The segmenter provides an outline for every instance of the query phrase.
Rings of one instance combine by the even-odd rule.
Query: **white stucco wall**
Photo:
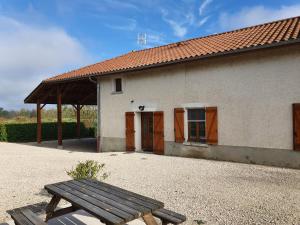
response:
[[[243,146],[288,149],[292,149],[292,103],[300,102],[300,46],[295,46],[249,53],[241,55],[213,58],[205,61],[145,71],[124,75],[124,89],[123,94],[112,94],[112,77],[100,79],[101,91],[101,103],[102,137],[125,137],[125,112],[135,110],[137,105],[144,105],[152,110],[164,111],[165,141],[174,141],[173,111],[175,107],[181,107],[187,104],[196,103],[218,107],[218,129],[219,145]]]

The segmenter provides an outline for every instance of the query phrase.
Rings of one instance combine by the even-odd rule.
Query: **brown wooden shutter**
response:
[[[134,151],[135,149],[135,138],[134,121],[134,112],[126,112],[125,114],[126,120],[125,124],[126,134],[126,151]]]
[[[207,143],[210,144],[217,144],[218,142],[218,124],[217,111],[217,107],[207,107],[206,110],[206,135]]]
[[[153,116],[154,130],[153,148],[153,152],[156,154],[164,154],[164,116],[163,112],[154,112]]]
[[[300,151],[300,104],[293,104],[293,140],[294,150],[299,151]]]
[[[183,143],[185,139],[184,136],[184,109],[182,108],[175,108],[174,111],[174,130],[175,142],[179,143]]]

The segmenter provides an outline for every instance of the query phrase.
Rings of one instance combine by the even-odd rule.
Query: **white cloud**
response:
[[[169,19],[165,21],[168,22],[172,28],[174,32],[174,35],[181,38],[185,36],[187,32],[187,27],[186,27],[182,24],[176,21]]]
[[[208,6],[208,5],[212,3],[213,0],[203,0],[203,1],[200,6],[199,9],[199,14],[200,16],[204,15],[205,11],[205,10]]]
[[[188,31],[186,25],[186,21],[180,22],[168,18],[168,11],[164,9],[162,9],[161,12],[163,16],[163,20],[170,25],[174,33],[174,35],[180,38],[184,37]],[[186,18],[189,22],[191,19],[190,17],[186,17]]]
[[[11,108],[23,107],[23,100],[36,86],[40,81],[52,75],[70,68],[81,65],[91,59],[79,41],[69,35],[62,29],[55,27],[38,27],[25,24],[12,18],[0,16],[0,100],[0,107]]]
[[[276,9],[274,8],[270,8],[263,6],[257,6],[244,8],[240,11],[236,13],[231,14],[227,13],[223,13],[220,15],[219,22],[220,25],[223,30],[228,30],[240,28],[258,24],[286,18],[300,15],[300,3],[295,5],[286,6],[282,6]]]
[[[210,17],[208,16],[201,19],[201,20],[197,22],[197,26],[200,27],[204,25],[208,20]]]

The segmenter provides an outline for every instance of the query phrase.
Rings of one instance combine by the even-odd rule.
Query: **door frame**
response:
[[[300,112],[300,103],[297,103],[293,104],[292,110],[293,118],[293,150],[298,151],[300,151],[300,143],[296,143],[296,135],[300,135],[300,131],[297,132],[296,128],[296,111],[299,110]],[[300,127],[300,125],[297,125],[298,126]]]

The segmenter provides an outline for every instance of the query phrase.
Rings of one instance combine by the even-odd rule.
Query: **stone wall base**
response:
[[[255,164],[271,166],[291,168],[300,169],[300,153],[292,150],[281,149],[261,148],[249,147],[227,146],[220,145],[198,146],[185,145],[178,143],[165,141],[165,155],[172,156],[195,158],[200,158],[224,161],[238,162],[240,163]],[[102,141],[102,152],[124,152],[126,148],[125,138],[119,138],[103,137],[101,141]]]

